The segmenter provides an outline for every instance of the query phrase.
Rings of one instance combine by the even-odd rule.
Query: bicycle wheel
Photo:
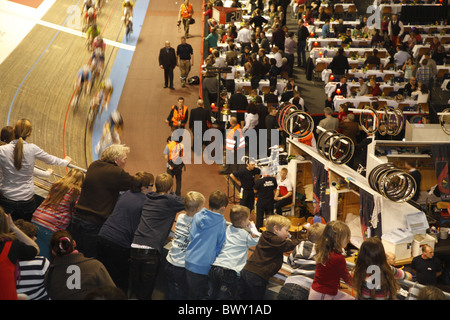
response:
[[[442,115],[440,115],[439,119],[440,125],[443,131],[448,135],[450,135],[450,108],[447,108],[442,111]]]
[[[367,106],[363,109],[373,111],[370,113],[366,112],[362,112],[360,116],[359,117],[359,121],[362,128],[365,132],[371,134],[375,133],[378,129],[379,117],[378,119],[377,113],[375,109],[369,106]]]

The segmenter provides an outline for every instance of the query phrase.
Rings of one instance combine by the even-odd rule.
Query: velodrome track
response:
[[[29,140],[50,153],[61,157],[70,156],[78,167],[86,168],[98,156],[93,149],[100,138],[102,125],[112,111],[117,109],[124,117],[124,130],[121,141],[131,148],[126,170],[132,174],[143,169],[155,174],[165,171],[165,161],[162,153],[171,129],[163,122],[179,96],[183,96],[188,107],[193,109],[199,96],[199,86],[181,88],[179,81],[179,69],[175,70],[174,80],[175,90],[163,89],[163,72],[158,65],[158,54],[167,39],[176,48],[182,34],[178,29],[176,23],[180,2],[173,1],[135,0],[134,31],[128,42],[124,39],[124,31],[121,21],[121,0],[107,0],[97,21],[106,43],[104,78],[111,77],[114,87],[110,108],[95,122],[93,132],[87,130],[87,120],[91,96],[85,97],[75,112],[70,103],[73,95],[76,73],[88,60],[90,55],[86,47],[86,40],[75,20],[82,7],[82,0],[13,0],[24,4],[4,0],[0,0],[0,99],[1,125],[13,125],[17,119],[28,118],[32,122],[33,132]],[[183,174],[183,194],[190,190],[202,191],[206,196],[214,189],[227,190],[226,180],[218,174],[218,165],[191,164]],[[188,42],[193,46],[195,63],[190,76],[199,74],[201,60],[200,53],[202,30],[202,0],[193,0],[196,24],[192,25]],[[55,172],[61,175],[65,174],[65,169],[54,167]]]

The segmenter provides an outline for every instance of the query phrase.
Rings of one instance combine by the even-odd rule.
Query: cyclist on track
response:
[[[89,51],[93,50],[92,49],[93,40],[99,35],[100,35],[100,28],[97,27],[96,23],[95,23],[91,25],[86,32],[87,39],[87,43]]]
[[[83,22],[84,25],[83,30],[87,30],[91,25],[96,24],[97,14],[94,8],[92,6],[86,13],[84,17]]]
[[[89,65],[85,64],[82,68],[81,67],[77,74],[75,86],[75,93],[74,98],[72,102],[72,104],[77,105],[79,101],[81,94],[86,95],[86,93],[90,93],[91,88],[92,84],[92,74]]]
[[[112,81],[108,77],[108,79],[102,82],[98,90],[95,94],[92,101],[92,108],[94,115],[95,116],[100,115],[103,111],[103,110],[107,111],[113,91]],[[99,109],[100,107],[100,111],[99,113]]]
[[[124,0],[122,4],[123,11],[123,15],[122,19],[124,22],[125,29],[128,21],[130,23],[131,31],[132,33],[133,31],[133,21],[132,23],[133,13],[134,3],[130,0]]]
[[[95,4],[94,0],[84,0],[82,11],[82,17],[85,12],[86,12],[91,8],[95,8]]]
[[[103,54],[105,53],[106,43],[104,41],[102,36],[100,35],[98,35],[94,40],[92,44],[92,50],[94,51],[98,48],[100,48],[102,50]]]
[[[89,64],[91,68],[91,71],[92,75],[96,80],[99,79],[101,73],[103,69],[105,58],[101,48],[96,48],[93,53],[90,59],[89,60]]]

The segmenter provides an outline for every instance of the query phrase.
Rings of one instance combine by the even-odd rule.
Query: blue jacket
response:
[[[191,272],[204,275],[208,275],[211,266],[220,252],[225,241],[226,229],[226,222],[223,215],[204,208],[202,210],[194,215],[190,231],[190,242],[187,248],[186,255],[185,268]]]

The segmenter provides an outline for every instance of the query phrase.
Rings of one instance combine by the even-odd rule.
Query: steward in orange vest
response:
[[[180,195],[181,193],[182,170],[185,166],[182,160],[184,148],[184,146],[181,142],[182,140],[182,136],[180,136],[177,141],[173,141],[170,136],[167,140],[167,144],[164,151],[164,155],[167,161],[167,172],[173,177],[175,177],[176,183],[176,192],[175,190],[176,195]]]
[[[230,127],[227,131],[226,142],[226,149],[234,152],[236,150],[241,149],[245,147],[245,137],[241,129],[241,127],[237,122],[237,120],[233,121],[233,119],[237,119],[232,117],[230,120]],[[237,135],[236,133],[237,130]]]
[[[188,107],[184,105],[184,98],[180,97],[178,101],[177,105],[172,106],[172,108],[167,119],[166,118],[166,122],[170,127],[171,125],[172,130],[179,129],[179,128],[184,129],[186,125],[188,118]]]

